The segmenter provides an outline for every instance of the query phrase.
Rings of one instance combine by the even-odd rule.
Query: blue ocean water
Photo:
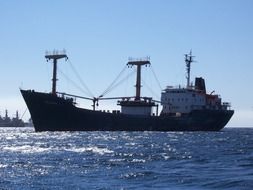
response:
[[[0,189],[181,189],[253,189],[253,128],[227,128],[220,132],[47,132],[35,133],[33,128],[0,128]]]

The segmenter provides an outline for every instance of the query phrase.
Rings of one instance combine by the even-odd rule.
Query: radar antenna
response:
[[[192,56],[192,49],[189,54],[185,54],[186,71],[187,86],[187,88],[190,88],[190,77],[191,63],[195,61],[192,59],[196,56]]]

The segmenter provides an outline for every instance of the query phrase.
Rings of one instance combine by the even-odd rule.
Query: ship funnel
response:
[[[201,77],[196,77],[195,80],[195,89],[198,90],[202,91],[202,92],[206,93],[205,80]]]

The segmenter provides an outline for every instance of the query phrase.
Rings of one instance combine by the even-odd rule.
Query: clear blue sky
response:
[[[231,102],[236,113],[228,126],[253,126],[253,90],[252,86],[253,78],[252,72],[253,68],[252,58],[253,48],[253,0],[137,0],[128,0],[124,1],[116,0],[53,0],[34,1],[30,0],[1,0],[0,5],[0,40],[1,76],[0,110],[2,115],[5,108],[9,109],[12,116],[17,108],[22,113],[26,108],[23,100],[19,92],[19,87],[41,91],[51,91],[51,64],[45,62],[44,55],[46,50],[61,49],[65,48],[71,61],[93,93],[98,96],[113,80],[127,62],[128,57],[137,57],[150,56],[153,67],[162,86],[171,85],[185,84],[185,71],[183,55],[191,49],[196,57],[197,62],[193,64],[191,77],[204,76],[209,93],[213,90],[222,96],[223,100]],[[59,73],[59,91],[69,91],[82,95],[79,91],[72,90],[71,83],[67,83],[65,79]],[[63,60],[58,64],[65,74],[71,73],[66,64]],[[153,81],[151,85],[156,94],[160,95],[160,90]]]

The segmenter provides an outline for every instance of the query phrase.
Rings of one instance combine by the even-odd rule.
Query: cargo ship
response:
[[[127,97],[118,97],[106,98],[102,96],[92,98],[75,95],[67,93],[57,92],[56,88],[57,76],[57,61],[64,58],[67,60],[68,58],[65,52],[55,52],[51,53],[46,53],[45,59],[53,62],[53,67],[52,90],[50,93],[39,92],[32,90],[26,90],[20,89],[22,95],[31,115],[34,127],[36,132],[45,131],[218,131],[224,128],[234,113],[229,102],[223,102],[218,94],[206,93],[205,80],[201,77],[195,78],[194,86],[190,81],[190,76],[191,64],[194,60],[191,52],[185,55],[187,85],[184,87],[179,86],[175,87],[167,86],[161,93],[161,98],[158,102],[151,97],[141,96],[141,67],[151,65],[149,58],[143,59],[130,59],[126,65],[131,68],[136,67],[136,74],[135,95]],[[98,102],[106,99],[117,99],[117,104],[121,110],[103,111],[97,109]],[[88,99],[93,102],[91,109],[78,107],[76,102],[78,98]],[[162,106],[160,113],[158,113],[159,109],[159,105]]]

